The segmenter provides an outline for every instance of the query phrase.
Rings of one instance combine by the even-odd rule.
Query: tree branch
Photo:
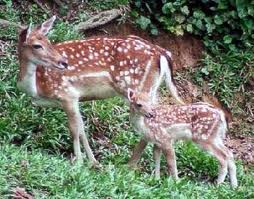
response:
[[[91,17],[91,18],[84,22],[79,23],[76,27],[77,30],[82,31],[95,28],[96,27],[103,25],[113,20],[123,14],[123,11],[119,9],[114,9],[110,10],[101,12],[96,15]]]

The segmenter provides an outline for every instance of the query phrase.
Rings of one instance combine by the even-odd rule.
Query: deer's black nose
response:
[[[150,113],[146,113],[145,115],[147,118],[151,118],[155,116],[153,114],[149,112]]]
[[[59,61],[58,64],[61,68],[67,68],[68,67],[68,63],[66,61],[62,60],[63,61]]]

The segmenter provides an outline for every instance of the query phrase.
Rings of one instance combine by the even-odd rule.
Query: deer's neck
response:
[[[18,84],[19,89],[20,89],[24,92],[33,97],[35,97],[38,95],[36,83],[36,72],[37,66],[33,63],[29,61],[20,61],[20,68]]]

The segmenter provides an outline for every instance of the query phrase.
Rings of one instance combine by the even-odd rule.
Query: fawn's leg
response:
[[[81,138],[82,141],[89,159],[93,164],[97,162],[88,143],[86,135],[84,133],[84,126],[82,118],[79,110],[79,106],[78,101],[74,100],[76,101],[66,101],[62,102],[63,108],[67,114],[69,127],[71,134],[73,138],[74,152],[75,157],[76,155],[77,160],[82,160],[82,158],[80,146],[80,142],[79,138]]]
[[[227,168],[228,165],[227,160],[227,154],[223,149],[223,148],[218,146],[214,143],[208,142],[201,142],[199,144],[218,160],[220,165],[219,174],[217,180],[217,184],[222,184],[220,183],[224,182],[225,178],[227,174],[228,169]]]
[[[173,141],[170,141],[170,144],[166,146],[162,146],[162,150],[166,158],[168,169],[169,172],[172,176],[174,178],[177,180],[178,178],[178,174],[177,170],[176,161],[175,152],[173,146]]]
[[[230,183],[233,188],[236,188],[238,185],[236,174],[236,166],[234,160],[233,153],[224,145],[221,146],[224,148],[224,151],[227,151],[227,155],[228,169],[229,173]]]
[[[135,147],[133,151],[133,153],[128,163],[129,166],[132,167],[136,167],[139,160],[140,160],[142,153],[147,145],[147,141],[145,141],[142,137],[139,142]]]
[[[160,179],[160,165],[161,153],[161,149],[156,145],[154,145],[153,151],[153,155],[155,162],[155,177],[156,179]]]

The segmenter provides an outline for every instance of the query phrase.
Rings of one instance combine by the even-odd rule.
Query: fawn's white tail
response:
[[[172,65],[171,67],[167,58],[169,55],[167,54],[166,56],[162,55],[161,55],[160,59],[161,75],[162,73],[165,79],[167,89],[171,92],[172,96],[176,99],[179,104],[185,104],[179,96],[176,88],[173,82],[172,73]]]

